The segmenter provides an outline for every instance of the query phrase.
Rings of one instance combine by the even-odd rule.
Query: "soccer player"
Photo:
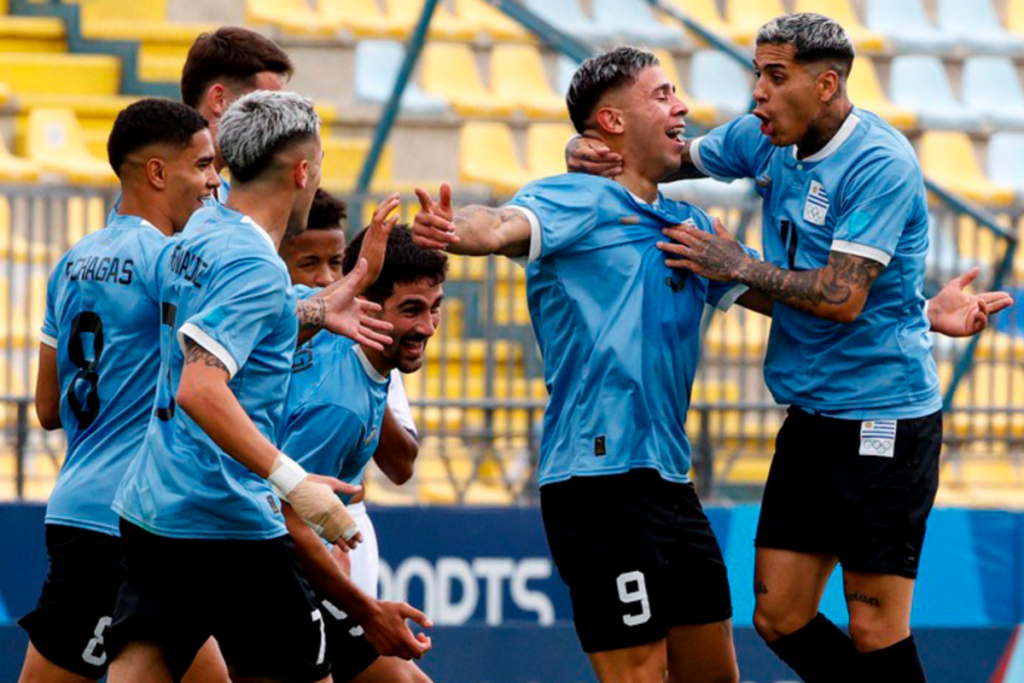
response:
[[[117,116],[108,143],[109,162],[120,180],[123,197],[120,209],[103,230],[86,236],[65,254],[50,277],[42,335],[36,401],[40,424],[46,429],[64,428],[68,437],[66,457],[46,511],[46,540],[51,567],[36,609],[20,620],[31,638],[20,680],[49,682],[99,680],[108,665],[104,636],[114,610],[121,574],[118,519],[110,508],[117,484],[142,442],[151,414],[159,364],[159,298],[153,286],[157,257],[171,235],[182,230],[191,216],[220,184],[214,169],[214,144],[206,121],[190,107],[164,100],[146,99],[130,105]]]
[[[342,276],[342,266],[345,253],[345,237],[342,222],[346,219],[347,205],[321,188],[316,194],[310,212],[307,230],[299,235],[287,236],[282,243],[281,254],[288,268],[293,284],[311,287],[326,287]],[[416,429],[400,370],[391,371],[387,395],[387,403],[374,460],[390,481],[398,485],[404,484],[412,477],[419,448]],[[378,596],[379,554],[375,531],[363,501],[364,491],[355,495],[347,505],[349,512],[359,525],[364,542],[349,553],[337,557],[346,566],[353,581],[363,593],[373,597]],[[310,357],[310,342],[296,352],[295,367],[301,367]],[[388,208],[387,202],[376,214],[378,222],[385,219]]]
[[[406,373],[414,372],[422,366],[426,345],[439,322],[447,260],[443,254],[415,246],[405,225],[391,232],[382,269],[375,283],[366,292],[367,298],[381,305],[381,317],[394,325],[393,342],[381,351],[337,336],[319,335],[312,341],[308,357],[294,368],[282,430],[282,450],[302,455],[298,460],[308,471],[329,474],[351,484],[360,484],[368,461],[380,452],[379,441],[385,426],[391,372],[396,370]],[[320,595],[327,629],[328,647],[336,681],[353,680],[362,683],[420,682],[429,680],[413,663],[392,657],[380,657],[362,635],[352,636],[352,627],[356,625],[346,612],[338,609],[328,596]],[[346,252],[344,266],[346,273],[355,267],[365,232],[356,237]],[[360,569],[360,560],[353,556],[353,578]],[[359,523],[365,536],[368,527]],[[351,553],[364,552],[362,545]]]
[[[390,342],[387,324],[368,315],[379,307],[353,297],[368,269],[365,260],[322,298],[296,303],[277,249],[286,230],[302,231],[321,174],[320,122],[310,101],[292,93],[257,91],[237,100],[221,119],[218,142],[235,184],[227,204],[197,210],[179,239],[162,253],[158,272],[162,322],[161,361],[154,419],[115,496],[114,509],[119,513],[125,574],[109,634],[110,649],[117,654],[109,674],[111,682],[178,679],[206,638],[215,635],[233,676],[295,681],[328,680],[322,617],[288,536],[277,494],[326,539],[356,545],[359,533],[334,490],[353,493],[356,489],[329,478],[311,476],[274,446],[300,328],[306,337],[322,327],[376,347]]]
[[[758,73],[754,112],[693,141],[684,152],[678,177],[754,178],[762,198],[766,262],[752,262],[726,233],[700,234],[686,227],[668,231],[670,264],[711,278],[740,282],[771,297],[773,321],[765,366],[765,380],[778,403],[792,406],[776,441],[776,451],[765,490],[757,536],[755,626],[770,648],[807,681],[925,681],[910,627],[911,602],[927,520],[937,489],[942,430],[941,400],[928,328],[954,335],[976,334],[987,324],[987,315],[1012,303],[1000,292],[970,298],[961,291],[976,275],[976,270],[950,283],[925,311],[923,286],[928,237],[927,198],[918,161],[908,140],[877,116],[852,106],[845,88],[855,54],[849,36],[835,21],[813,13],[779,16],[759,30],[754,62]],[[850,637],[818,612],[821,596],[836,565],[841,563],[850,622]]]
[[[625,158],[625,171],[615,181],[576,173],[529,183],[500,210],[474,205],[452,212],[449,187],[442,186],[439,203],[417,189],[422,205],[413,225],[418,245],[472,255],[499,254],[527,260],[527,296],[533,326],[543,355],[550,399],[545,414],[538,476],[544,522],[551,552],[572,600],[577,635],[601,681],[731,682],[739,680],[732,640],[729,586],[721,552],[689,478],[690,448],[684,425],[698,354],[700,322],[705,302],[727,307],[738,295],[740,303],[756,305],[747,292],[668,268],[657,246],[663,228],[687,223],[710,233],[713,221],[700,209],[662,197],[656,186],[678,168],[686,110],[652,53],[632,48],[619,48],[586,61],[574,75],[566,101],[576,130],[595,130],[602,141]]]

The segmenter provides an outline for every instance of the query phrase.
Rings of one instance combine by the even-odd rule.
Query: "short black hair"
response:
[[[109,137],[107,146],[109,163],[116,174],[120,177],[121,168],[129,155],[141,148],[157,144],[167,144],[183,150],[190,145],[195,134],[209,127],[207,121],[195,110],[185,105],[168,100],[149,98],[131,104],[118,114]]]
[[[189,106],[197,108],[210,86],[219,81],[224,81],[235,87],[255,88],[255,76],[262,72],[273,72],[289,79],[295,69],[288,55],[271,40],[257,33],[241,27],[227,26],[210,33],[202,33],[190,48],[183,70],[181,81],[182,101]]]
[[[825,61],[843,77],[849,76],[855,56],[855,47],[848,34],[839,23],[823,15],[812,13],[792,13],[777,17],[759,28],[756,38],[756,44],[793,45],[796,50],[794,60],[803,64]]]
[[[307,226],[307,230],[325,230],[344,229],[342,223],[347,217],[347,203],[319,187],[316,192],[310,209]]]
[[[659,65],[657,57],[648,51],[632,47],[619,47],[584,61],[575,73],[570,84],[566,97],[567,106],[571,120],[578,133],[583,133],[596,105],[607,91],[635,83],[640,73],[647,68]]]
[[[439,251],[419,248],[413,241],[408,225],[400,224],[394,227],[389,237],[383,266],[377,281],[366,291],[366,297],[377,303],[382,303],[394,293],[395,284],[415,282],[425,278],[433,284],[440,284],[446,280],[448,262],[447,255]],[[342,267],[344,273],[350,273],[357,264],[366,229],[362,229],[346,247]]]

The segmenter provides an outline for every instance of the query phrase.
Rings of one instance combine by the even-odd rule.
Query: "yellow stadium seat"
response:
[[[532,35],[517,22],[482,0],[455,0],[455,15],[464,22],[474,27],[478,31],[487,33],[493,40],[516,41],[532,40]]]
[[[538,123],[530,126],[527,136],[527,172],[534,179],[567,173],[564,151],[566,142],[574,135],[575,131],[571,125],[559,123]]]
[[[922,134],[919,146],[919,155],[923,172],[942,187],[976,202],[992,205],[1010,205],[1014,200],[1015,194],[1012,188],[995,184],[986,178],[983,174],[971,141],[967,135],[959,132],[941,131],[927,131]]]
[[[523,44],[496,45],[492,50],[490,65],[490,81],[494,93],[500,97],[516,104],[530,117],[565,119],[567,115],[567,107],[564,99],[554,93],[547,80],[541,56],[537,49],[531,45]]]
[[[530,181],[530,176],[520,163],[516,155],[511,132],[506,124],[495,122],[472,122],[463,125],[460,137],[459,164],[460,170],[460,179],[465,182],[486,184],[491,187],[496,193],[506,195],[514,194],[517,190]]]
[[[449,12],[443,2],[438,2],[431,18],[428,34],[433,39],[464,41],[472,40],[477,32],[474,26]],[[402,28],[404,33],[411,33],[412,29],[422,13],[425,0],[385,0],[386,14],[389,23]]]
[[[977,348],[975,357],[977,361],[986,361],[993,360],[1001,362],[1010,362],[1024,365],[1024,338],[998,331],[992,331],[983,336]]]
[[[719,11],[716,0],[668,0],[672,4],[684,12],[710,32],[720,37],[733,39],[733,32],[723,19]]]
[[[514,102],[487,90],[483,84],[476,66],[474,56],[469,46],[455,43],[428,43],[424,48],[422,56],[422,86],[425,91],[446,99],[459,114],[469,116],[509,117],[516,108]]]
[[[341,28],[341,24],[326,13],[316,11],[306,0],[246,0],[246,22],[252,24],[267,24],[276,27],[285,32],[308,35],[332,35]]]
[[[103,228],[106,222],[106,215],[104,203],[101,198],[94,198],[70,197],[67,204],[67,244],[71,247],[87,234],[91,233]]]
[[[1024,0],[1006,0],[1006,26],[1009,31],[1019,35],[1024,35]]]
[[[954,411],[952,420],[955,434],[965,438],[994,435],[1000,438],[1012,437],[1018,439],[1024,437],[1024,414],[1012,412],[1000,412],[999,409],[1024,405],[1024,369],[1015,363],[983,363],[976,365],[958,387],[954,398],[953,407],[989,409],[989,412],[968,413]]]
[[[886,45],[884,36],[877,32],[867,29],[861,22],[854,11],[851,0],[796,0],[793,12],[808,12],[822,14],[829,17],[839,23],[847,32],[855,44],[858,50],[877,52],[884,50]]]
[[[31,111],[28,118],[27,145],[27,156],[48,171],[63,174],[73,183],[96,184],[115,184],[117,179],[107,163],[93,156],[88,150],[80,124],[71,110],[55,108],[36,108]]]
[[[347,191],[354,188],[370,145],[370,141],[365,139],[341,138],[330,137],[322,140],[324,156],[322,163],[322,183],[325,189],[336,191]],[[392,152],[390,146],[385,146],[378,163],[371,186],[378,188],[392,185]]]
[[[15,95],[40,93],[57,94],[116,94],[120,87],[120,62],[116,57],[106,55],[61,54],[51,53],[0,53],[0,81],[8,84]]]
[[[732,37],[738,42],[745,44],[753,43],[759,28],[765,23],[778,16],[785,14],[786,12],[781,0],[726,0],[726,17]]]
[[[676,87],[676,94],[686,105],[689,111],[685,119],[694,121],[704,126],[710,126],[717,120],[717,113],[713,106],[697,99],[684,90],[674,57],[667,50],[654,50],[653,52],[658,59],[662,69],[667,77]]]
[[[112,19],[141,22],[156,22],[167,21],[167,0],[146,0],[142,2],[125,2],[121,0],[68,0],[81,6],[83,22],[87,23],[96,20]]]
[[[13,156],[0,137],[0,180],[8,182],[33,182],[38,180],[42,172],[41,167],[32,161]]]
[[[858,107],[871,112],[885,119],[894,126],[905,129],[913,128],[917,125],[916,115],[911,111],[892,104],[880,85],[874,63],[869,56],[858,56],[855,62],[848,80],[848,93],[851,99]]]
[[[66,35],[63,21],[55,17],[29,17],[0,15],[0,53],[13,52],[64,52],[66,48]]]
[[[359,37],[382,37],[399,38],[404,37],[407,27],[404,23],[399,25],[393,24],[380,9],[376,0],[318,0],[318,13],[323,20],[342,29],[346,30]]]

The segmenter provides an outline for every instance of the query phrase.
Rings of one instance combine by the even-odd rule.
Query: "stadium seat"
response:
[[[688,39],[681,26],[672,27],[659,22],[649,4],[643,0],[591,0],[591,7],[596,25],[603,31],[618,36],[619,40],[628,43],[635,43],[651,46],[672,47],[679,48],[689,43]]]
[[[63,21],[55,17],[8,16],[0,14],[0,53],[15,52],[51,52],[60,53],[66,51],[66,35]]]
[[[936,56],[904,55],[893,58],[890,76],[890,97],[895,104],[914,111],[922,127],[929,129],[942,129],[968,131],[978,130],[982,124],[981,117],[961,104],[954,95],[942,61]]]
[[[848,80],[848,92],[851,99],[856,106],[880,116],[896,127],[906,129],[914,128],[917,123],[917,118],[913,111],[893,105],[884,92],[880,85],[874,63],[870,57],[858,55]]]
[[[793,12],[813,12],[827,16],[836,21],[845,29],[854,42],[857,49],[872,52],[878,52],[885,49],[885,37],[881,33],[866,28],[857,17],[850,0],[796,0]]]
[[[463,21],[448,11],[443,2],[438,2],[435,8],[429,28],[428,34],[430,38],[441,40],[469,41],[473,39],[477,31],[473,25]],[[404,34],[409,34],[420,16],[424,5],[424,0],[385,0],[386,14],[386,19],[389,24],[400,28]]]
[[[389,22],[375,0],[317,0],[317,9],[320,20],[359,37],[377,37],[404,38],[406,29],[405,24],[395,26]]]
[[[11,53],[0,53],[0,81],[9,85],[13,95],[30,94],[72,94],[93,95],[118,93],[120,86],[120,63],[117,58],[107,55],[64,54],[54,53]]]
[[[517,108],[514,102],[488,91],[483,85],[470,47],[464,44],[446,43],[427,43],[422,54],[422,84],[425,91],[447,100],[454,110],[464,116],[509,117]]]
[[[781,0],[726,0],[725,16],[731,30],[733,38],[738,42],[745,44],[752,44],[760,27],[772,19],[786,13],[786,10]]]
[[[566,142],[576,133],[572,125],[561,123],[538,123],[530,126],[527,136],[527,173],[534,179],[567,173],[564,154]]]
[[[455,15],[462,21],[475,27],[477,31],[485,33],[494,40],[509,41],[523,41],[532,40],[531,34],[517,22],[482,0],[455,0]]]
[[[694,53],[691,59],[690,83],[692,94],[701,100],[715,106],[724,118],[732,118],[750,110],[752,87],[749,72],[729,56],[719,51],[702,50]]]
[[[964,103],[989,124],[998,129],[1024,129],[1024,96],[1016,69],[1010,59],[998,57],[973,56],[965,59],[961,80]]]
[[[35,108],[29,114],[27,122],[27,157],[41,166],[44,170],[62,174],[73,183],[113,185],[118,180],[107,163],[95,157],[89,151],[80,124],[71,110],[55,108]]]
[[[1014,132],[1004,132],[992,135],[988,141],[987,156],[987,175],[995,183],[1014,188],[1020,197],[1024,197],[1024,137],[1024,133]],[[1018,253],[1024,253],[1024,249],[1018,249]]]
[[[564,98],[555,94],[548,83],[541,55],[534,46],[526,44],[496,45],[492,50],[490,64],[490,81],[494,93],[500,98],[514,103],[524,111],[528,117],[563,119],[568,115]]]
[[[517,159],[511,132],[505,124],[498,122],[474,122],[464,124],[461,132],[459,157],[460,179],[465,182],[486,184],[498,194],[511,195],[532,179]]]
[[[344,138],[324,137],[322,141],[324,155],[322,165],[322,184],[327,189],[340,192],[351,191],[354,187],[370,147],[370,140],[366,138]],[[375,189],[393,188],[392,173],[393,166],[391,147],[386,144],[379,160],[371,186]]]
[[[361,40],[355,46],[355,72],[354,87],[356,100],[361,103],[379,105],[386,103],[391,95],[398,72],[405,55],[405,50],[402,44],[396,41],[372,40]],[[410,80],[407,84],[402,98],[401,113],[407,114],[439,116],[450,110],[443,99],[424,93],[414,81]]]
[[[1005,10],[1006,24],[1006,28],[1013,34],[1019,36],[1024,36],[1024,0],[1006,0]]]
[[[667,77],[676,87],[676,94],[686,105],[689,111],[686,117],[687,123],[694,122],[704,127],[709,127],[714,124],[717,119],[717,112],[713,106],[693,96],[684,90],[674,57],[666,50],[656,49],[652,51],[658,59],[661,67]]]
[[[729,26],[722,17],[715,0],[668,0],[669,4],[674,6],[683,12],[710,32],[721,38],[736,40]]]
[[[1013,35],[1004,29],[997,16],[990,0],[937,0],[938,25],[946,33],[953,36],[970,52],[976,54],[1019,55],[1024,54],[1024,37]]]
[[[920,0],[866,0],[866,24],[869,28],[884,34],[898,52],[950,53],[957,48],[957,38],[935,28],[928,18]]]
[[[562,31],[589,41],[600,43],[609,43],[614,41],[616,32],[599,25],[584,12],[579,0],[526,0],[526,6],[546,21]]]
[[[341,23],[325,14],[317,12],[306,0],[245,0],[246,23],[260,25],[272,25],[285,32],[303,35],[332,35],[341,28]]]
[[[994,183],[983,175],[971,141],[967,135],[958,132],[940,131],[927,131],[922,134],[919,145],[919,156],[923,172],[943,188],[976,202],[991,205],[1008,205],[1014,201],[1014,192],[1012,188]]]
[[[30,160],[14,157],[0,137],[0,181],[7,182],[34,182],[39,180],[43,169],[36,163]]]
[[[76,94],[23,94],[18,97],[18,103],[23,109],[18,121],[18,131],[21,136],[27,128],[27,114],[34,108],[65,108],[73,111],[81,126],[90,152],[99,158],[105,158],[107,141],[117,113],[139,98],[133,96]]]

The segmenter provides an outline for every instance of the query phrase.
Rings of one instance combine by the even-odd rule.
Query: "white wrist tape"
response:
[[[279,453],[266,480],[279,492],[280,496],[286,499],[293,489],[309,475],[304,468],[285,454]]]

